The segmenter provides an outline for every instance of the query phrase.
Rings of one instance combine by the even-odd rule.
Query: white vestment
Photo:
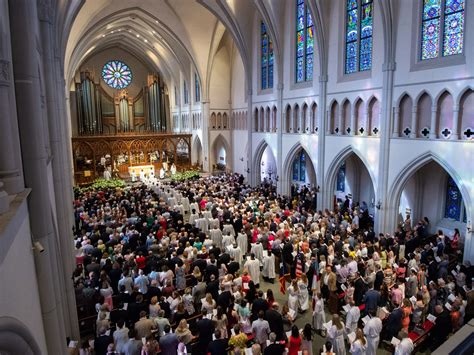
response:
[[[356,306],[352,306],[346,316],[346,329],[348,333],[351,333],[356,331],[358,322],[360,317],[360,311],[358,307]]]
[[[313,327],[317,330],[323,329],[323,325],[326,321],[324,309],[324,302],[322,298],[318,300],[316,296],[312,297],[315,301],[315,306],[313,312]]]
[[[350,351],[352,355],[366,355],[367,346],[367,342],[364,346],[362,343],[359,339],[357,339],[351,344]]]
[[[299,306],[301,310],[306,311],[309,307],[309,300],[308,285],[302,281],[300,279],[297,284],[298,286],[298,300]]]
[[[242,261],[242,254],[240,249],[238,246],[235,248],[232,246],[228,248],[229,252],[229,255],[235,259],[233,260],[237,262],[240,264]]]
[[[248,239],[246,234],[242,233],[238,233],[237,239],[237,243],[239,246],[241,250],[243,255],[246,255],[248,250]]]
[[[275,257],[272,252],[270,256],[266,255],[264,256],[263,261],[263,270],[262,272],[264,277],[268,278],[273,279],[276,277],[275,270]]]
[[[414,346],[413,341],[409,338],[403,338],[400,343],[396,346],[395,350],[394,355],[409,355],[413,352],[414,348]]]
[[[248,271],[251,278],[254,283],[255,284],[259,284],[260,276],[260,262],[256,259],[252,260],[247,260],[244,265],[244,270],[246,267]]]
[[[222,240],[222,246],[226,249],[231,246],[235,243],[235,238],[231,235],[224,235],[223,239]]]
[[[263,247],[261,243],[253,243],[255,244],[251,244],[251,253],[253,253],[255,254],[255,258],[261,261],[263,260]]]
[[[288,296],[289,294],[288,301],[288,305],[289,309],[294,311],[295,313],[295,315],[298,311],[298,290],[292,285],[288,287]]]
[[[364,327],[364,333],[367,338],[368,343],[366,355],[376,355],[377,350],[380,338],[380,333],[382,329],[382,322],[379,317],[374,317],[369,320]]]
[[[222,233],[220,229],[211,229],[210,232],[210,237],[216,247],[222,248]]]
[[[231,234],[234,238],[235,236],[235,232],[234,228],[232,224],[227,224],[223,225],[223,233],[226,234]]]

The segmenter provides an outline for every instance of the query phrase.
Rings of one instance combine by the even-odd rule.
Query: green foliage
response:
[[[125,183],[123,180],[119,179],[115,179],[107,180],[100,178],[101,179],[96,179],[93,183],[87,186],[81,187],[74,187],[74,192],[79,194],[90,191],[99,190],[113,189],[117,188],[121,188],[125,187]]]
[[[190,179],[198,178],[200,175],[199,171],[195,170],[189,170],[182,173],[177,173],[173,176],[171,178],[172,181],[182,181]]]

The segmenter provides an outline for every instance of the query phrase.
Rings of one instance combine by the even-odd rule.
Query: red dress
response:
[[[300,351],[301,345],[301,338],[299,335],[296,339],[292,336],[289,337],[289,342],[288,355],[298,355],[298,351]]]

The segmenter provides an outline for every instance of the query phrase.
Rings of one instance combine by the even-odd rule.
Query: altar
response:
[[[135,166],[130,166],[128,167],[128,171],[129,175],[133,178],[135,176],[137,180],[144,178],[149,178],[152,174],[154,177],[155,173],[155,169],[154,165],[137,165]]]

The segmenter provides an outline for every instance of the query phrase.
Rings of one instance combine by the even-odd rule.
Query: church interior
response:
[[[271,196],[282,203],[281,214],[310,218],[352,220],[363,213],[372,221],[366,232],[387,240],[421,226],[433,241],[400,258],[408,263],[425,249],[433,254],[426,264],[432,282],[455,283],[462,267],[466,280],[454,287],[465,323],[437,349],[429,349],[430,330],[415,340],[411,353],[445,354],[463,344],[456,354],[472,353],[474,341],[472,334],[474,299],[472,287],[474,256],[474,0],[0,0],[0,339],[0,354],[136,354],[132,352],[104,352],[82,349],[83,341],[100,337],[98,308],[86,313],[80,303],[74,277],[92,230],[84,229],[88,217],[103,226],[98,210],[114,209],[118,197],[100,196],[93,207],[87,203],[97,191],[118,191],[140,210],[147,203],[157,226],[165,214],[153,215],[162,207],[174,216],[182,208],[182,226],[190,224],[194,211],[178,197],[201,194],[199,200],[212,198],[225,212],[235,191],[244,205],[257,193],[269,202]],[[278,214],[270,201],[260,227],[253,212],[244,217],[235,210],[232,218],[248,220],[249,248],[254,226],[267,241],[273,218]],[[410,354],[384,344],[356,352],[347,340],[345,350],[333,338],[329,342],[336,354]],[[259,288],[273,290],[278,303],[291,305],[291,279],[286,284],[286,295],[265,277]],[[303,354],[317,353],[326,346],[329,335],[316,334]],[[295,323],[306,341],[304,327],[315,315],[310,311],[298,314]],[[298,237],[294,220],[296,240],[310,244],[314,228],[308,221]],[[226,348],[236,354],[267,354],[254,338],[246,351]],[[449,268],[434,277],[429,265],[432,259],[449,261]],[[186,352],[162,347],[141,354],[182,354]],[[455,235],[457,248],[442,253],[438,243],[447,244]],[[152,197],[126,195],[143,185]],[[208,207],[204,204],[196,211],[199,219]],[[293,333],[285,346],[293,353]],[[227,221],[219,214],[223,236]],[[143,347],[151,346],[146,337],[140,337]],[[319,240],[315,258],[321,264]],[[202,191],[196,187],[189,181],[201,181]],[[84,208],[94,210],[84,219]],[[316,297],[314,283],[309,302]],[[144,271],[132,270],[135,279]],[[186,347],[191,355],[201,352]],[[276,281],[281,267],[276,264]],[[339,292],[340,273],[336,264]]]

